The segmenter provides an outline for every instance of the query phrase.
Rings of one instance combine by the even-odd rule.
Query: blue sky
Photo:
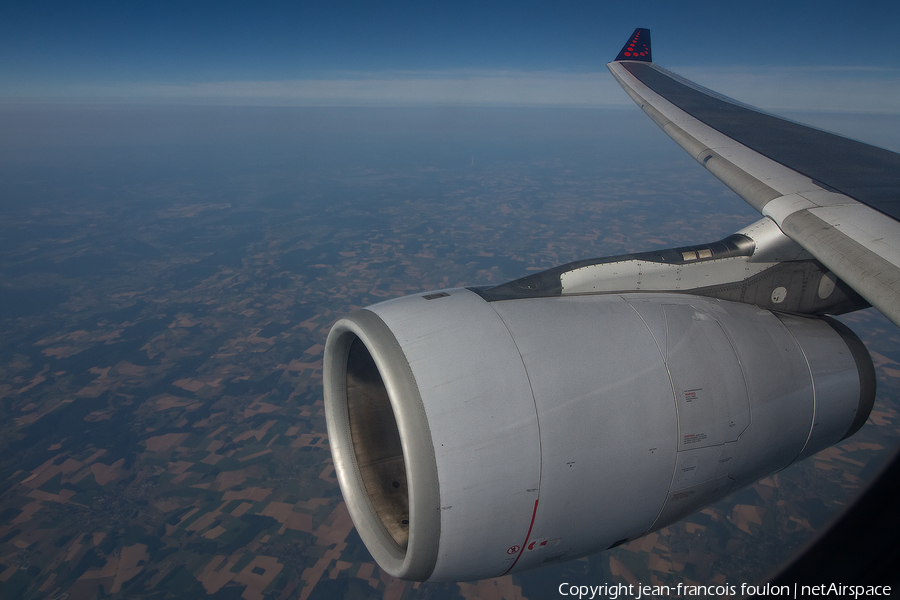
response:
[[[13,0],[0,6],[0,97],[6,101],[91,100],[206,102],[241,104],[469,104],[600,105],[628,103],[604,69],[636,25],[652,29],[655,61],[732,96],[771,108],[801,108],[897,112],[900,95],[900,4],[887,2],[823,2],[526,2],[177,2],[57,2]],[[788,83],[796,90],[780,90]]]

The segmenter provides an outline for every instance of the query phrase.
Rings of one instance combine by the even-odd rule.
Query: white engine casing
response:
[[[630,293],[487,301],[473,291],[461,288],[389,300],[338,320],[327,338],[324,367],[325,407],[331,448],[341,489],[359,534],[379,565],[391,575],[410,580],[457,581],[493,577],[603,550],[673,522],[739,488],[852,435],[867,419],[874,397],[874,369],[863,344],[845,327],[834,320],[778,314],[749,305],[682,294]]]

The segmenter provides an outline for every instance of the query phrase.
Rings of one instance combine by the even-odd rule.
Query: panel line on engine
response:
[[[527,534],[523,543],[519,549],[516,558],[507,570],[502,574],[504,575],[508,574],[513,569],[527,546],[534,524],[538,505],[539,499],[535,499],[534,508]]]

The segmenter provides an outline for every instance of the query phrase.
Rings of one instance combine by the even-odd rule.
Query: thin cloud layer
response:
[[[17,98],[38,99],[170,102],[261,105],[314,106],[501,105],[535,106],[573,106],[624,105],[629,102],[613,80],[603,73],[503,72],[382,73],[339,75],[330,78],[276,81],[223,81],[182,84],[152,83],[131,83],[108,85],[74,85],[52,89],[22,89],[4,93],[6,100]]]
[[[169,103],[280,106],[427,106],[431,105],[498,106],[612,107],[630,105],[630,101],[607,72],[572,73],[512,71],[447,71],[443,72],[387,72],[340,74],[327,78],[272,81],[217,81],[179,84],[142,82],[101,85],[74,84],[50,87],[21,87],[5,90],[0,97],[5,102],[78,102]],[[900,97],[900,71],[889,69],[818,67],[761,68],[745,67],[705,69],[675,67],[674,71],[743,102],[771,110],[802,110],[889,114],[900,114],[896,98]]]
[[[741,66],[725,68],[671,68],[678,74],[747,104],[771,110],[848,112],[878,114],[900,114],[900,69],[890,69],[866,67],[754,67]]]

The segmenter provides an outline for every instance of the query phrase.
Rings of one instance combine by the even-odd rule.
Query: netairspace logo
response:
[[[622,584],[604,584],[595,586],[579,585],[572,585],[566,582],[559,585],[558,591],[561,596],[568,596],[582,600],[616,600],[623,597],[638,600],[665,597],[723,596],[728,597],[780,597],[797,599],[829,596],[858,598],[891,596],[891,586],[879,586],[847,585],[837,583],[814,585],[790,585],[776,586],[771,584],[757,585],[742,584],[739,586],[730,584],[714,585],[687,585],[680,583],[674,586],[666,585],[659,586]]]

